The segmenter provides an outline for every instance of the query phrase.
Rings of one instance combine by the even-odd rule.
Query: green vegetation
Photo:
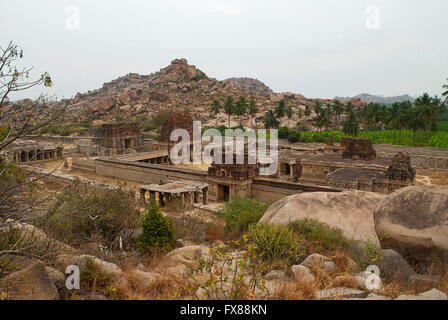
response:
[[[113,190],[107,189],[97,189],[91,188],[88,190],[78,185],[65,190],[57,196],[57,201],[54,206],[42,220],[41,223],[50,233],[55,238],[75,246],[80,246],[86,241],[96,240],[109,247],[119,238],[123,231],[129,231],[137,228],[140,218],[140,214],[134,205],[134,201],[128,193],[120,189]]]
[[[72,123],[65,125],[60,125],[52,124],[45,126],[40,129],[40,134],[50,134],[54,135],[67,136],[74,134],[83,136],[92,135],[96,135],[96,131],[102,128],[93,126],[89,123]]]
[[[142,222],[142,232],[137,241],[138,245],[142,253],[150,253],[157,249],[166,250],[171,249],[176,238],[176,232],[173,221],[170,217],[165,216],[161,213],[159,205],[155,202],[152,202],[147,209]]]
[[[95,263],[93,258],[87,257],[85,262],[85,266],[81,269],[80,276],[81,285],[83,289],[97,289],[102,288],[106,286],[112,282],[113,278],[110,274],[106,273],[99,264]]]
[[[340,249],[349,249],[351,245],[350,241],[344,237],[339,229],[332,228],[327,225],[314,220],[303,220],[291,222],[287,226],[271,224],[253,224],[248,227],[249,234],[245,236],[249,239],[249,243],[253,245],[258,254],[265,260],[269,262],[276,262],[283,261],[290,264],[299,263],[310,254],[318,252],[322,254],[330,253]]]
[[[250,242],[254,247],[258,255],[268,262],[285,261],[292,264],[300,262],[304,255],[302,247],[300,245],[298,237],[292,230],[285,226],[272,224],[254,224],[249,227],[250,237],[249,235]]]
[[[234,232],[240,234],[248,230],[249,226],[258,222],[265,212],[271,203],[269,202],[254,200],[243,198],[236,198],[225,203],[225,206],[219,211],[218,215],[224,218],[226,223],[226,232]]]

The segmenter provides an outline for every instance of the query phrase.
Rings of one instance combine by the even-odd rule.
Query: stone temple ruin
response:
[[[7,147],[7,156],[9,160],[14,162],[18,164],[23,164],[46,161],[63,159],[63,148],[62,146],[47,142],[39,142],[32,140],[24,140],[20,139],[15,141]]]
[[[172,130],[179,128],[186,129],[193,137],[193,115],[187,112],[171,113],[162,128],[160,140],[143,139],[137,124],[111,124],[103,125],[103,136],[95,138],[90,151],[85,151],[86,156],[73,155],[71,166],[72,172],[84,172],[101,177],[107,177],[134,184],[142,204],[154,199],[162,205],[169,204],[175,200],[185,207],[203,205],[211,201],[224,201],[240,197],[245,197],[273,201],[292,194],[317,191],[338,192],[345,190],[361,190],[388,194],[398,189],[415,183],[415,171],[411,163],[411,155],[404,153],[376,152],[370,140],[345,138],[340,145],[333,143],[328,146],[293,143],[279,140],[278,159],[278,170],[273,174],[268,176],[259,174],[261,168],[275,160],[268,155],[263,158],[258,158],[256,163],[248,164],[248,149],[244,150],[244,160],[242,164],[236,164],[237,154],[232,150],[234,164],[218,163],[186,164],[176,165],[172,164],[169,157],[170,151],[175,142],[169,141]],[[228,145],[223,145],[223,161],[226,152]],[[189,150],[192,157],[192,142]]]
[[[137,123],[118,123],[114,124],[106,124],[102,125],[102,135],[100,139],[100,153],[103,155],[117,155],[129,153],[134,152],[140,152],[143,150],[142,143],[142,137],[140,130]]]

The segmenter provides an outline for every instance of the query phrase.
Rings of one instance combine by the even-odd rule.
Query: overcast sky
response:
[[[99,88],[104,83],[130,72],[149,74],[166,66],[175,58],[186,58],[209,76],[221,80],[231,77],[252,77],[261,80],[276,92],[292,91],[309,97],[332,98],[336,96],[352,96],[364,92],[388,96],[406,94],[417,95],[426,92],[440,95],[448,74],[448,0],[306,0],[146,0],[107,1],[83,0],[0,0],[0,44],[3,48],[11,39],[25,50],[23,64],[35,67],[37,71],[48,71],[54,80],[53,89],[40,88],[26,95],[36,96],[42,91],[56,94],[60,98]]]

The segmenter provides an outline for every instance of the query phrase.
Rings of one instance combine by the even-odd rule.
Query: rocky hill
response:
[[[187,110],[193,113],[196,119],[202,120],[204,124],[226,124],[227,116],[223,113],[216,116],[207,111],[211,103],[215,98],[222,103],[227,96],[231,95],[236,99],[240,96],[245,96],[247,100],[255,99],[259,112],[255,117],[246,116],[241,119],[243,125],[250,126],[254,124],[254,119],[262,117],[267,109],[274,108],[280,99],[285,99],[295,110],[313,104],[315,100],[319,100],[323,103],[330,103],[331,99],[311,99],[296,93],[275,93],[267,86],[259,80],[247,78],[232,78],[222,81],[209,77],[202,71],[195,66],[188,64],[187,59],[175,59],[166,67],[154,73],[147,75],[131,73],[103,84],[101,88],[83,93],[77,93],[71,102],[70,111],[66,121],[86,121],[98,124],[113,121],[132,121],[144,117],[148,117],[161,111],[176,111]],[[356,106],[362,106],[361,99],[352,99],[352,103]],[[294,124],[299,120],[295,114],[289,123]],[[232,121],[231,125],[236,125],[236,121]]]
[[[248,89],[259,94],[267,96],[270,96],[273,92],[269,87],[262,82],[256,79],[244,77],[245,78],[230,78],[225,80],[225,83],[230,85],[233,86],[245,89]]]
[[[395,102],[413,101],[414,100],[411,96],[407,94],[398,96],[387,97],[378,95],[372,95],[367,93],[363,93],[351,98],[349,97],[335,97],[335,99],[338,99],[344,101],[349,100],[354,98],[358,98],[368,103],[373,102],[389,105]]]

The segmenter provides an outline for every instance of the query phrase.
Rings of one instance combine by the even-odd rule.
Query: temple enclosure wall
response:
[[[407,152],[411,157],[411,165],[416,168],[421,169],[448,169],[448,149],[444,148],[423,147],[398,146],[383,144],[374,145],[374,148],[378,154],[380,153],[391,154],[395,154],[399,152]]]
[[[207,172],[197,170],[180,168],[167,165],[152,164],[128,161],[101,159],[95,159],[95,173],[99,175],[146,184],[158,184],[162,181],[164,182],[182,180],[193,180],[206,182]]]

